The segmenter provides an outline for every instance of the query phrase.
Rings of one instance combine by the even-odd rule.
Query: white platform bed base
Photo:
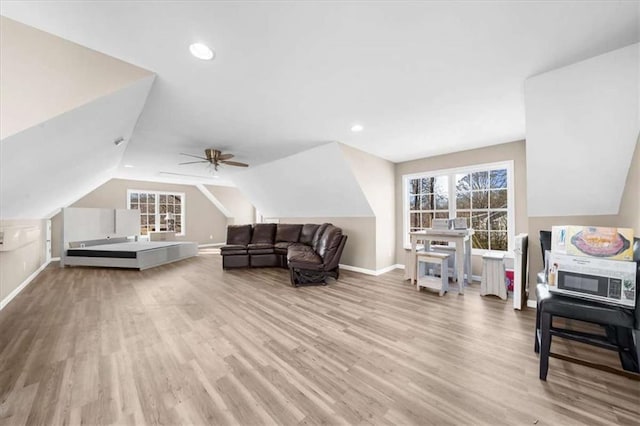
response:
[[[197,243],[189,242],[122,242],[118,243],[95,245],[88,247],[69,249],[64,259],[64,266],[90,266],[124,268],[130,268],[142,270],[195,256],[199,253]]]
[[[180,241],[136,241],[140,232],[140,215],[139,210],[96,208],[62,208],[63,222],[60,266],[85,266],[146,269],[198,255],[198,248],[197,243]]]

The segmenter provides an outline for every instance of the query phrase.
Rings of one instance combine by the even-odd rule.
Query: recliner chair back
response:
[[[252,234],[252,225],[231,225],[227,227],[227,233],[226,244],[229,245],[245,245],[245,246],[251,242]]]
[[[323,263],[327,263],[326,261],[333,256],[339,245],[342,235],[342,230],[332,225],[328,225],[324,227],[324,231],[320,237],[318,238],[313,247],[314,251],[323,259]]]
[[[341,235],[340,241],[336,250],[331,255],[327,255],[325,259],[324,258],[325,263],[324,268],[328,271],[333,270],[339,266],[339,262],[344,248],[346,243],[347,237],[346,235]]]
[[[635,316],[635,322],[634,329],[640,329],[640,266],[640,238],[636,237],[633,242],[633,260],[637,263],[636,280],[636,293]],[[636,349],[640,351],[640,348]]]
[[[540,242],[542,255],[542,261],[544,266],[545,260],[545,251],[549,250],[550,252],[552,244],[551,240],[552,238],[552,233],[551,231],[541,230],[539,233]]]

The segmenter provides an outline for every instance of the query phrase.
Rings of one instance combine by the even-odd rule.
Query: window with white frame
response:
[[[147,235],[151,231],[173,231],[178,235],[185,235],[184,231],[185,227],[185,194],[159,191],[133,190],[127,190],[127,208],[140,210],[141,221],[141,230],[140,235]]]
[[[514,234],[513,173],[513,161],[503,162],[408,175],[403,176],[404,210],[404,243],[406,248],[409,244],[409,232],[419,231],[431,227],[432,220],[438,218],[466,218],[468,226],[474,229],[472,244],[474,250],[506,251],[511,249]]]

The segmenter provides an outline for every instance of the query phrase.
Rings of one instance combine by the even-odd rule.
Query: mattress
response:
[[[104,244],[87,247],[68,249],[66,255],[72,257],[97,257],[116,258],[133,259],[137,258],[139,253],[151,250],[184,244],[176,241],[168,242],[152,242],[140,241],[138,242],[131,242],[108,244]]]

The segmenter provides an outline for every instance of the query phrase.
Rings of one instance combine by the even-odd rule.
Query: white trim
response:
[[[410,224],[409,223],[408,183],[410,179],[447,175],[449,178],[449,215],[451,216],[455,209],[455,192],[453,184],[456,173],[471,173],[475,171],[480,171],[489,170],[497,168],[507,168],[507,209],[508,245],[506,253],[513,251],[515,232],[515,218],[516,210],[515,203],[514,172],[514,160],[506,160],[491,163],[477,164],[452,168],[421,172],[402,175],[403,228],[403,247],[410,250],[411,246],[408,236]],[[472,255],[481,255],[488,251],[481,249],[472,249]]]
[[[44,263],[36,270],[30,275],[18,286],[12,291],[2,300],[0,302],[0,311],[5,307],[26,287],[48,266],[50,262],[54,261],[54,258]],[[59,258],[55,258],[55,259],[59,260]]]
[[[537,304],[536,300],[530,299],[528,299],[526,305],[530,308],[537,309]]]
[[[186,236],[186,214],[187,210],[186,203],[186,196],[185,192],[173,191],[146,190],[142,189],[127,189],[126,202],[127,209],[131,209],[131,193],[140,193],[160,195],[177,195],[181,197],[181,232],[174,235],[178,236]],[[160,207],[159,196],[156,202],[157,210],[155,214],[157,215],[156,220],[157,218],[156,224],[159,228],[160,221],[159,223],[161,213],[159,207]],[[156,231],[150,231],[153,232],[158,232]]]
[[[341,264],[338,266],[342,269],[349,271],[356,272],[368,275],[378,276],[391,271],[395,269],[404,269],[404,265],[395,264],[378,270],[375,270],[364,268],[347,265]]]
[[[231,213],[212,193],[202,184],[198,184],[194,186],[221,212],[226,216],[224,217],[230,218],[234,216]]]
[[[199,248],[213,247],[222,246],[226,244],[227,243],[221,242],[223,243],[215,243],[199,244],[198,247]]]

